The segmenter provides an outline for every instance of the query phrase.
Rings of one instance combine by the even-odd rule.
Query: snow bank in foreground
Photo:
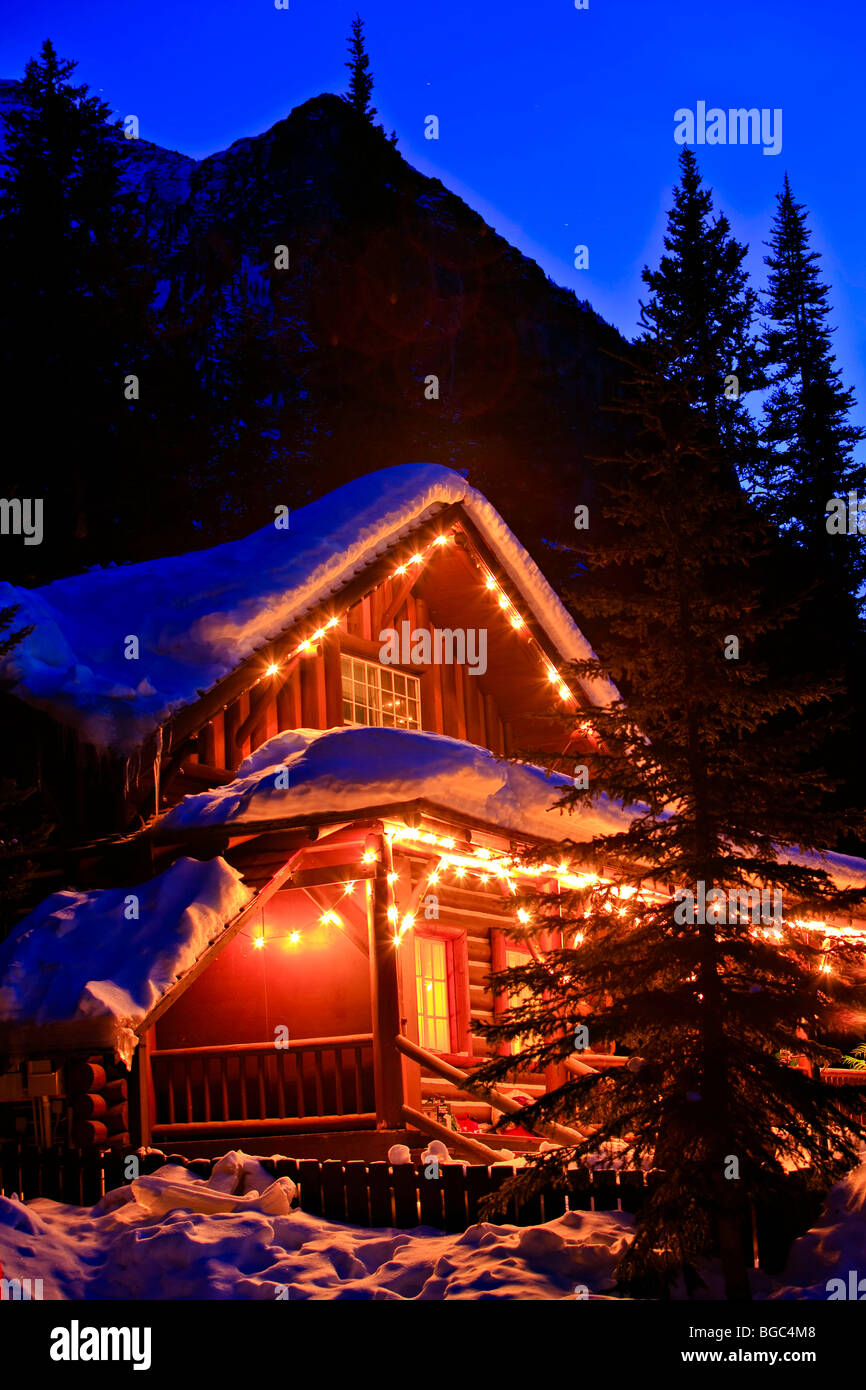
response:
[[[522,1228],[480,1222],[460,1234],[446,1234],[424,1227],[407,1230],[353,1228],[288,1209],[295,1191],[288,1178],[274,1181],[256,1158],[234,1151],[218,1162],[207,1182],[171,1164],[108,1194],[91,1210],[40,1199],[26,1204],[0,1197],[0,1266],[6,1279],[42,1279],[45,1299],[260,1299],[379,1300],[562,1300],[613,1294],[613,1271],[632,1236],[632,1218],[624,1213],[571,1212],[543,1225]],[[756,1271],[751,1277],[754,1298],[828,1298],[827,1280],[863,1267],[866,1248],[866,1163],[831,1192],[821,1224],[795,1243],[786,1273],[776,1280]],[[717,1262],[707,1262],[701,1272],[707,1286],[695,1295],[698,1302],[724,1297]],[[672,1296],[686,1297],[681,1287]]]
[[[2,664],[2,675],[19,698],[74,723],[93,744],[128,752],[176,709],[195,700],[267,641],[338,591],[356,574],[422,522],[450,503],[461,502],[509,576],[527,599],[564,661],[592,655],[589,645],[535,564],[490,503],[458,474],[440,465],[405,464],[364,476],[291,513],[289,530],[277,530],[273,523],[240,540],[180,556],[92,571],[30,591],[0,582],[0,607],[20,605],[15,626],[34,625],[34,631]],[[585,682],[587,693],[596,704],[608,700],[613,692],[605,682]],[[128,633],[139,638],[140,660],[131,662],[124,656]]]
[[[833,1288],[828,1289],[828,1281],[841,1280],[845,1291],[841,1298],[851,1298],[851,1286],[866,1278],[866,1163],[862,1163],[832,1189],[828,1195],[818,1224],[794,1242],[785,1271],[781,1278],[782,1286],[774,1296],[781,1299],[828,1299]],[[866,1294],[866,1282],[857,1294],[858,1300]],[[835,1291],[838,1299],[841,1293],[837,1284]]]
[[[116,1022],[116,1050],[128,1064],[135,1042],[130,1032],[252,896],[238,872],[221,858],[203,862],[184,857],[151,881],[136,887],[52,894],[21,922],[0,948],[0,1020],[40,1025],[106,1016]]]
[[[620,807],[601,798],[594,806],[568,814],[550,809],[574,783],[562,774],[550,774],[535,766],[502,762],[490,751],[444,735],[395,729],[346,727],[327,731],[299,730],[274,735],[241,764],[232,783],[186,797],[162,818],[161,827],[176,829],[297,816],[326,811],[351,811],[376,805],[425,799],[445,808],[512,830],[557,839],[588,837],[625,830],[630,819]]]
[[[284,1216],[249,1208],[235,1215],[177,1209],[159,1216],[137,1202],[133,1185],[109,1194],[90,1210],[39,1199],[26,1205],[0,1197],[0,1263],[6,1278],[42,1278],[45,1299],[273,1299],[279,1295],[295,1300],[323,1299],[386,1300],[567,1299],[575,1296],[575,1285],[585,1285],[592,1296],[612,1291],[612,1272],[630,1237],[630,1217],[614,1213],[570,1213],[542,1226],[523,1228],[479,1222],[460,1235],[448,1235],[421,1226],[411,1231],[357,1229],[296,1212]],[[201,1179],[189,1185],[204,1189]]]

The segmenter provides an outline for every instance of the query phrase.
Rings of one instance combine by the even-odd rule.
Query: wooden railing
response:
[[[458,1090],[470,1092],[503,1114],[517,1114],[523,1108],[520,1104],[493,1087],[483,1087],[474,1082],[471,1074],[447,1063],[440,1057],[399,1034],[395,1039],[396,1048],[405,1056],[434,1072],[437,1076],[453,1084]],[[551,1122],[545,1123],[535,1122],[534,1132],[558,1143],[566,1145],[579,1144],[588,1136],[575,1128],[569,1128]]]
[[[372,1066],[372,1033],[294,1040],[282,1047],[274,1041],[156,1050],[150,1055],[156,1108],[153,1139],[180,1138],[230,1130],[246,1133],[273,1133],[375,1127]]]

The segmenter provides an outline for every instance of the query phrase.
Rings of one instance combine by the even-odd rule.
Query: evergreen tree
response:
[[[849,421],[854,392],[844,387],[832,350],[828,288],[820,278],[820,255],[811,248],[806,208],[795,201],[786,175],[768,245],[764,345],[770,390],[765,405],[761,467],[755,486],[758,503],[782,534],[790,557],[788,565],[810,589],[786,658],[792,666],[805,651],[813,665],[840,670],[850,720],[857,728],[866,714],[866,665],[860,594],[866,575],[866,554],[861,536],[845,533],[851,522],[857,531],[857,503],[849,504],[849,493],[861,494],[866,482],[866,468],[853,457],[854,448],[866,435]],[[862,801],[865,761],[862,740],[837,735],[821,753],[825,762],[841,779],[848,799]],[[844,499],[843,534],[832,533],[836,523],[827,513],[831,498]]]
[[[850,423],[854,392],[844,387],[831,347],[829,288],[820,278],[820,254],[812,249],[805,206],[795,201],[786,174],[765,258],[769,273],[764,309],[767,320],[765,342],[770,390],[764,413],[767,449],[763,501],[779,528],[791,531],[796,544],[805,552],[829,600],[847,604],[866,578],[866,558],[860,540],[840,540],[828,533],[826,509],[828,499],[863,490],[866,468],[852,459],[853,447],[866,437],[866,432]]]
[[[609,797],[633,813],[626,828],[565,845],[580,868],[562,894],[540,892],[523,897],[529,941],[560,930],[562,945],[493,977],[518,1002],[485,1032],[494,1044],[522,1038],[522,1066],[535,1071],[572,1061],[577,1027],[586,1027],[590,1050],[624,1049],[631,1059],[610,1071],[562,1072],[562,1082],[515,1117],[576,1124],[587,1137],[579,1144],[540,1155],[502,1191],[503,1201],[567,1179],[568,1161],[619,1145],[634,1162],[653,1161],[659,1172],[617,1274],[622,1286],[637,1294],[658,1294],[680,1275],[692,1287],[701,1255],[719,1253],[730,1299],[750,1296],[742,1235],[750,1201],[782,1200],[786,1163],[806,1164],[826,1183],[856,1161],[857,1129],[811,1070],[838,1057],[825,1038],[856,1026],[863,990],[842,944],[828,973],[824,932],[802,922],[830,912],[848,915],[861,894],[841,891],[821,868],[804,863],[801,849],[831,843],[839,825],[824,807],[827,779],[802,767],[805,754],[822,732],[818,711],[832,693],[829,685],[781,687],[762,664],[762,642],[787,616],[765,601],[760,560],[772,546],[771,531],[746,504],[690,391],[660,375],[667,364],[649,350],[621,407],[637,426],[632,447],[604,461],[604,541],[594,526],[578,556],[585,572],[575,607],[604,621],[601,658],[573,663],[572,679],[603,676],[631,692],[631,700],[579,711],[591,742],[579,761],[589,769],[560,803],[571,809]],[[474,1073],[481,1085],[511,1074],[515,1059],[501,1055]],[[794,733],[784,719],[791,710],[802,716]],[[808,1059],[809,1071],[787,1063],[785,1057]],[[561,844],[539,858],[561,860]],[[700,913],[701,884],[710,906]]]
[[[37,864],[31,855],[46,844],[55,826],[48,817],[39,788],[35,785],[20,786],[14,778],[6,776],[0,778],[0,942],[6,936],[29,905],[33,894]],[[19,606],[0,608],[0,662],[34,630],[32,626],[11,630]]]
[[[0,335],[0,366],[11,407],[5,423],[12,495],[31,496],[34,453],[44,462],[45,544],[18,551],[16,576],[28,580],[66,573],[103,557],[99,546],[117,525],[124,503],[133,508],[140,484],[135,455],[139,427],[130,376],[142,377],[147,341],[146,314],[150,288],[146,247],[131,209],[120,194],[120,173],[123,141],[104,101],[69,80],[77,64],[60,58],[47,40],[38,59],[28,61],[21,89],[22,106],[6,115],[6,148],[0,164],[0,252],[4,267],[3,331]]]
[[[655,342],[659,366],[665,377],[689,386],[692,401],[702,408],[723,450],[745,467],[756,457],[756,432],[742,400],[743,393],[761,384],[759,361],[752,325],[758,297],[749,285],[744,263],[749,248],[732,237],[729,222],[722,212],[713,218],[712,191],[703,185],[694,152],[684,147],[680,156],[681,181],[675,189],[664,242],[665,252],[656,271],[645,266],[642,277],[652,294],[641,306],[641,322],[645,339]]]
[[[350,71],[350,82],[347,100],[349,104],[372,124],[377,111],[371,104],[373,81],[363,33],[363,22],[357,13],[352,23],[352,32],[349,44],[350,59],[345,64]]]

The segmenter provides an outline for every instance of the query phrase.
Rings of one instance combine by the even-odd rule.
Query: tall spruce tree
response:
[[[651,293],[646,303],[641,303],[641,324],[646,339],[657,343],[659,369],[668,378],[688,386],[693,401],[702,407],[723,451],[745,468],[756,458],[757,434],[741,397],[761,384],[760,363],[753,324],[758,296],[750,286],[744,264],[749,248],[735,239],[723,212],[714,217],[712,191],[704,186],[694,153],[684,147],[680,156],[680,181],[674,190],[674,207],[670,210],[664,243],[665,251],[656,270],[645,267],[642,276]]]
[[[805,205],[796,203],[786,174],[764,260],[769,272],[764,305],[766,324],[764,338],[769,389],[764,412],[764,431],[767,444],[765,494],[769,513],[780,528],[792,530],[795,542],[806,552],[828,587],[836,586],[836,598],[856,593],[866,576],[866,555],[860,540],[839,543],[827,530],[826,504],[831,497],[847,498],[849,490],[863,490],[866,466],[853,460],[854,446],[866,437],[866,432],[850,423],[850,413],[854,405],[853,389],[845,388],[831,345],[829,288],[820,278],[820,254],[812,249]]]
[[[353,21],[349,48],[350,58],[345,64],[350,72],[349,92],[346,99],[355,110],[372,124],[377,111],[371,104],[373,81],[363,33],[363,22],[357,13]]]
[[[764,345],[769,391],[765,402],[760,472],[756,481],[756,500],[783,535],[799,578],[812,590],[797,623],[796,641],[787,657],[792,664],[803,651],[814,666],[840,670],[845,688],[844,702],[854,728],[866,717],[866,640],[861,613],[863,584],[866,579],[866,549],[858,525],[858,502],[866,484],[866,465],[855,460],[854,451],[866,434],[850,422],[854,393],[845,387],[833,353],[828,286],[821,280],[819,253],[812,249],[806,208],[795,200],[786,174],[765,258],[769,276],[764,301]],[[862,801],[865,758],[861,740],[836,736],[822,753],[828,766],[841,775],[848,799]],[[839,498],[835,517],[827,504]],[[861,524],[866,532],[866,507]]]
[[[44,580],[105,558],[101,546],[113,533],[125,500],[134,508],[134,489],[141,489],[135,454],[138,425],[130,375],[140,377],[147,344],[148,252],[131,206],[121,195],[120,180],[123,140],[105,102],[70,80],[77,64],[59,57],[49,40],[38,57],[29,61],[20,87],[21,105],[6,115],[6,147],[0,162],[0,249],[4,270],[0,366],[10,405],[4,425],[12,495],[33,496],[35,468],[44,505],[45,543],[10,553],[6,576]]]
[[[769,529],[747,505],[688,389],[663,378],[664,362],[649,349],[621,406],[636,426],[629,450],[604,461],[604,532],[586,532],[576,611],[597,616],[605,626],[600,658],[573,663],[571,678],[607,677],[631,699],[579,711],[591,742],[579,761],[587,768],[560,802],[572,809],[608,798],[631,810],[627,826],[567,842],[564,853],[581,867],[563,892],[524,895],[528,923],[513,934],[550,948],[552,929],[562,944],[494,977],[495,987],[509,989],[512,1007],[485,1031],[494,1044],[521,1039],[523,1070],[572,1065],[577,1029],[586,1028],[591,1051],[622,1050],[630,1060],[609,1070],[560,1071],[561,1083],[523,1109],[517,1119],[565,1121],[586,1134],[582,1142],[537,1156],[502,1191],[503,1201],[567,1179],[567,1163],[617,1144],[634,1163],[653,1162],[659,1171],[617,1275],[624,1290],[658,1295],[680,1276],[693,1288],[701,1256],[720,1255],[728,1298],[750,1297],[743,1234],[749,1201],[783,1200],[785,1166],[809,1164],[819,1181],[828,1182],[856,1160],[856,1127],[812,1071],[838,1056],[825,1038],[856,1026],[853,1009],[862,1007],[862,977],[841,937],[829,972],[824,931],[800,924],[831,912],[847,914],[860,895],[841,889],[801,851],[833,842],[837,821],[823,806],[828,784],[819,772],[803,770],[803,754],[819,736],[827,687],[779,686],[761,660],[762,639],[786,619],[763,593],[760,561],[773,542]],[[515,1058],[499,1055],[473,1075],[487,1085],[512,1075]],[[539,856],[558,863],[564,850],[559,843]],[[792,709],[803,717],[793,733],[784,720]]]

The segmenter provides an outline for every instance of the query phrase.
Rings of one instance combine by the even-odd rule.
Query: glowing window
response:
[[[451,1036],[448,994],[447,957],[447,944],[443,941],[415,934],[415,962],[419,1039],[421,1046],[434,1050],[451,1051]]]
[[[530,956],[523,951],[506,948],[505,957],[505,966],[511,968],[526,965],[530,960]],[[508,1005],[509,1009],[519,1005],[528,1000],[532,997],[532,991],[524,987],[519,989],[510,988],[508,992]],[[520,1053],[527,1046],[539,1040],[535,1034],[531,1033],[514,1039],[510,1042],[510,1050],[513,1055]]]
[[[343,653],[341,660],[343,722],[351,725],[414,729],[420,729],[420,684],[416,677]]]

